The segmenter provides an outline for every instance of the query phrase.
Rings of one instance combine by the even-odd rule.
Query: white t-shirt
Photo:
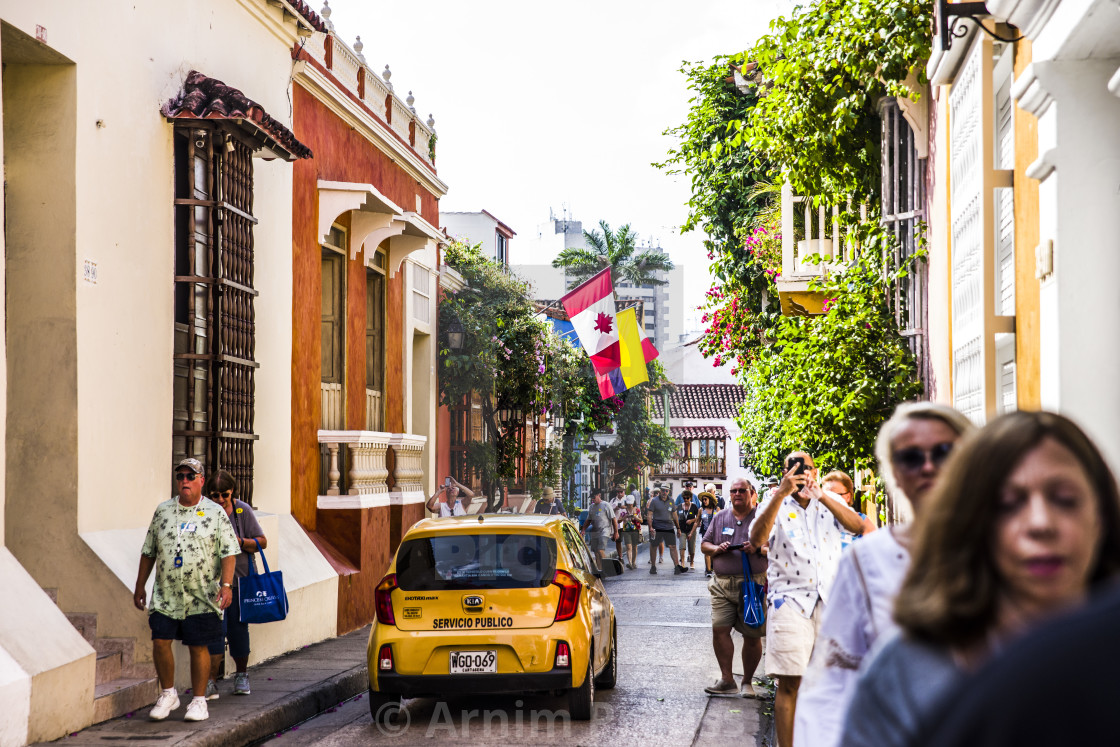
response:
[[[449,507],[446,501],[439,503],[439,517],[458,516],[466,515],[466,512],[462,505],[461,499],[457,498],[456,499],[453,506]]]
[[[812,658],[799,688],[794,731],[794,747],[835,747],[840,744],[845,719],[862,663],[875,642],[898,630],[892,616],[894,602],[910,563],[910,552],[897,542],[891,529],[884,529],[870,534],[848,548],[842,556],[829,601],[825,608]]]
[[[830,589],[835,577],[842,549],[842,527],[833,513],[818,500],[813,500],[804,509],[791,494],[785,497],[770,532],[768,558],[768,602],[775,607],[785,603],[793,603],[805,617],[810,617],[818,599],[827,604]],[[758,521],[765,509],[765,504],[760,504],[754,522]]]

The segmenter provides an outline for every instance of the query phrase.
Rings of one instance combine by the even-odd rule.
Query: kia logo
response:
[[[481,596],[471,595],[473,596],[466,596],[463,601],[465,607],[479,607],[483,605],[483,600]]]

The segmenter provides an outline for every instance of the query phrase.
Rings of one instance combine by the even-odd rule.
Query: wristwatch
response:
[[[223,587],[232,589],[232,584],[228,583],[222,582],[221,585]]]

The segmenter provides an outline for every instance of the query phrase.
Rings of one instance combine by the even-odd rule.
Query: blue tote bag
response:
[[[744,579],[742,588],[744,609],[743,614],[743,624],[755,630],[765,625],[766,595],[765,585],[755,583],[751,575],[748,556],[746,552],[741,553],[743,567]]]
[[[249,557],[249,575],[241,578],[239,584],[240,610],[240,620],[244,623],[264,623],[285,620],[288,610],[288,601],[284,587],[281,571],[271,572],[266,558],[257,540],[257,552],[264,565],[264,573],[258,573],[254,559]]]

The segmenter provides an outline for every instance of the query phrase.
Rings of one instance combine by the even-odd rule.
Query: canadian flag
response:
[[[609,266],[565,295],[561,300],[582,346],[588,353],[596,373],[607,374],[621,365],[619,338],[615,315],[615,299]]]

